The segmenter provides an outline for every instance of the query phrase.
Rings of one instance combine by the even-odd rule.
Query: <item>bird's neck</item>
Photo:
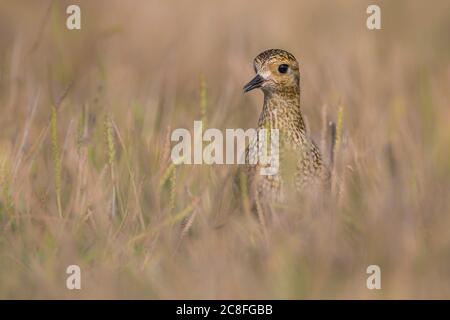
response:
[[[264,92],[264,104],[262,112],[259,119],[258,126],[260,128],[278,129],[281,131],[295,131],[305,133],[306,130],[300,107],[300,91],[298,87],[294,87],[279,91],[274,91]]]

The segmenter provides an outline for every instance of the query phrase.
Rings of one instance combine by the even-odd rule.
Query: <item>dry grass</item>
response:
[[[366,1],[294,1],[245,3],[240,1],[133,1],[125,6],[122,1],[82,1],[82,31],[65,30],[65,6],[78,1],[0,1],[0,298],[446,298],[450,298],[450,113],[449,92],[450,84],[449,1],[394,1],[381,1],[383,31],[368,31],[365,26]],[[285,207],[279,209],[279,224],[268,228],[267,241],[263,239],[256,217],[227,208],[233,200],[227,191],[231,166],[171,166],[168,136],[171,129],[182,127],[192,130],[194,120],[204,119],[209,128],[254,128],[262,101],[261,93],[242,94],[242,85],[252,77],[251,59],[261,50],[278,46],[294,53],[300,61],[302,77],[302,105],[311,131],[318,141],[330,119],[337,124],[338,141],[335,146],[336,195],[329,204],[314,204],[307,198],[291,197]],[[82,270],[82,291],[69,291],[65,287],[67,265],[78,264]],[[366,267],[372,263],[382,267],[382,291],[366,289]],[[328,155],[329,141],[322,141]]]

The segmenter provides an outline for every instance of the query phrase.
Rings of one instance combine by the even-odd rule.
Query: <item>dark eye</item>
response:
[[[279,72],[284,74],[285,73],[287,72],[289,66],[286,64],[281,64],[280,66],[279,64],[278,70]]]

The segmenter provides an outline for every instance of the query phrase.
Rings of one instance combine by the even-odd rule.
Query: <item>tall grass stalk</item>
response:
[[[58,141],[58,115],[57,108],[53,105],[51,113],[51,134],[52,156],[54,168],[54,182],[56,198],[56,202],[58,213],[61,218],[63,217],[63,213],[61,201],[61,176],[62,172],[61,161],[60,149]]]
[[[6,211],[8,214],[12,211],[13,207],[13,203],[11,195],[10,186],[10,173],[8,157],[0,152],[0,186],[3,199],[4,203],[4,207]]]
[[[170,181],[170,202],[169,207],[172,212],[175,208],[176,204],[175,205],[176,197],[176,185],[177,171],[175,166],[174,169],[172,171]]]
[[[334,145],[334,152],[335,156],[337,151],[338,152],[339,149],[341,144],[342,136],[343,121],[344,115],[344,109],[342,105],[339,108],[337,117],[336,130],[336,139]]]
[[[332,132],[333,137],[334,135],[334,140],[332,144],[332,153],[331,157],[332,165],[332,190],[333,194],[336,194],[338,185],[337,182],[338,178],[336,172],[336,165],[338,153],[341,145],[342,137],[343,123],[344,113],[344,109],[342,105],[340,105],[338,112],[336,125],[331,127],[333,131]]]
[[[207,105],[208,101],[207,92],[206,82],[204,78],[204,77],[203,73],[200,77],[200,108],[202,124],[203,128],[207,128]]]
[[[105,129],[105,134],[107,147],[107,151],[108,163],[110,170],[110,174],[112,182],[111,208],[111,216],[114,217],[116,210],[116,183],[115,168],[114,164],[116,151],[114,141],[113,131],[113,127],[111,118],[108,113],[105,117],[105,123],[104,121]]]

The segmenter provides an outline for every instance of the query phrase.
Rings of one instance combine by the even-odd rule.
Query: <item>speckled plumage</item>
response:
[[[330,172],[323,162],[319,149],[310,138],[307,133],[300,106],[300,78],[298,62],[293,55],[286,51],[278,49],[271,49],[263,52],[254,59],[254,68],[257,75],[243,90],[249,91],[255,88],[261,88],[264,93],[264,101],[263,108],[258,121],[258,129],[264,128],[269,129],[279,129],[280,139],[280,164],[278,174],[265,176],[259,174],[260,165],[250,165],[252,158],[257,154],[252,151],[256,144],[251,142],[246,151],[246,166],[247,179],[250,196],[254,203],[257,200],[268,203],[283,201],[286,185],[286,179],[292,179],[296,189],[300,191],[312,185],[323,185],[328,183],[330,179]],[[283,64],[288,65],[287,72],[281,73],[278,67]],[[289,172],[289,159],[294,164]]]

